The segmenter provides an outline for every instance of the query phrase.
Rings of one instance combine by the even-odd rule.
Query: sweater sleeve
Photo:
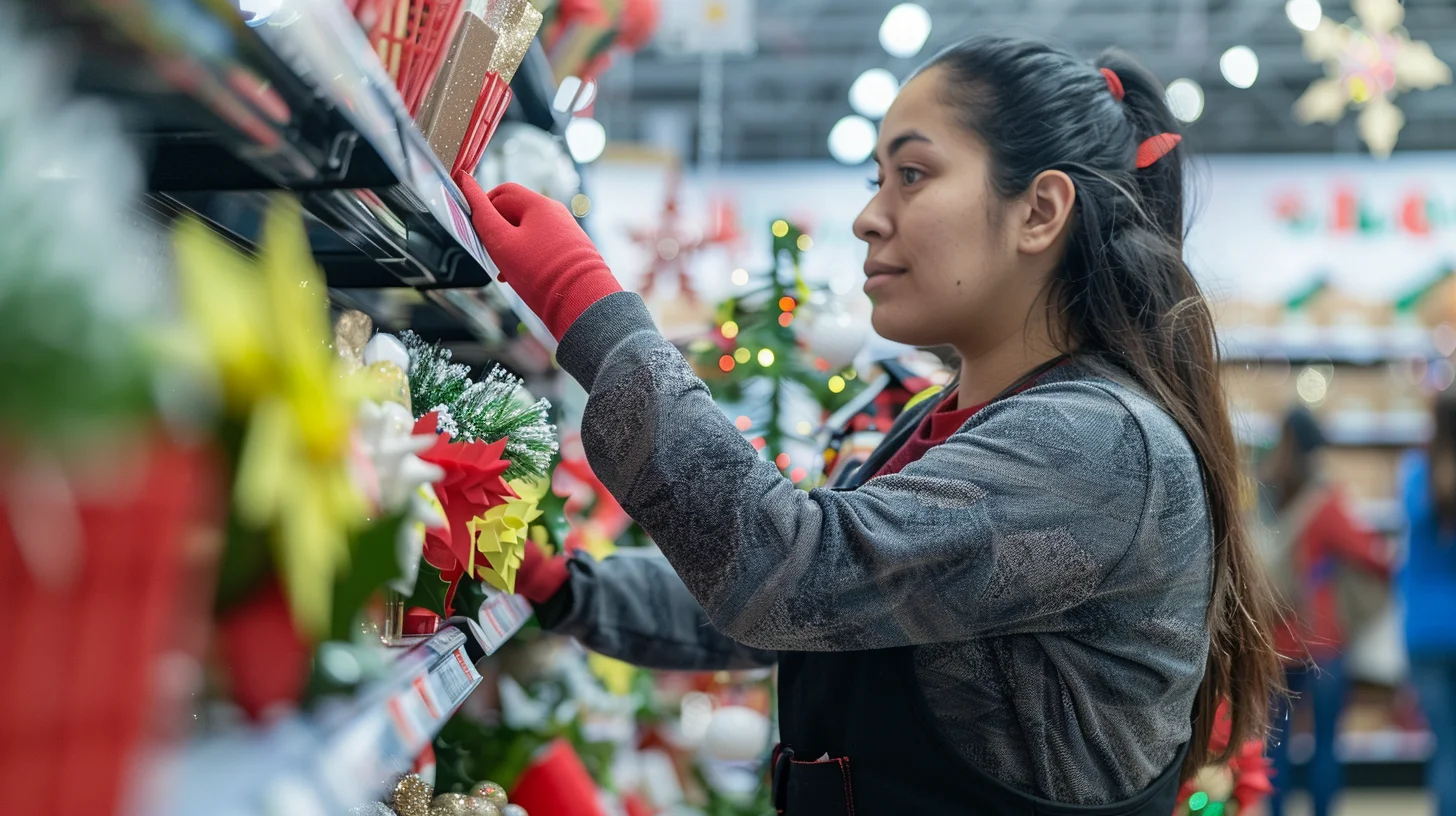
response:
[[[745,647],[716,630],[671,567],[659,554],[623,550],[598,562],[581,553],[567,560],[568,581],[550,600],[536,606],[538,618],[545,629],[574,637],[589,650],[642,667],[663,670],[719,671],[770,667],[777,661],[777,653]]]
[[[815,651],[878,648],[959,640],[985,635],[1066,630],[1076,624],[1067,613],[1100,593],[1119,594],[1115,581],[1104,585],[1138,536],[1149,497],[1148,445],[1134,417],[1119,399],[1090,381],[1042,385],[988,407],[963,429],[898,474],[874,478],[854,492],[798,490],[740,436],[676,349],[660,336],[637,295],[623,292],[594,303],[568,332],[558,351],[558,360],[590,393],[583,420],[583,442],[593,469],[627,511],[654,539],[714,626],[735,641],[763,649]]]

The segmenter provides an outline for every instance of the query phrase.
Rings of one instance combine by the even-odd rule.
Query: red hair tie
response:
[[[1118,75],[1111,68],[1101,68],[1100,71],[1107,83],[1109,91],[1115,100],[1119,102],[1123,101],[1125,94],[1124,87]]]
[[[1150,137],[1139,144],[1136,154],[1136,169],[1145,169],[1151,166],[1168,154],[1181,142],[1182,136],[1178,134],[1164,132]]]

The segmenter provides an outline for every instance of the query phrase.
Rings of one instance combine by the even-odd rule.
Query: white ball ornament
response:
[[[741,706],[726,706],[715,710],[709,723],[703,743],[703,750],[710,757],[724,761],[750,761],[758,758],[764,751],[768,742],[770,725],[768,719],[756,710]]]
[[[869,332],[863,320],[857,320],[848,312],[832,305],[822,310],[818,310],[807,323],[800,335],[810,352],[826,361],[831,371],[838,370],[850,364],[866,342]]]
[[[363,351],[363,358],[366,366],[379,362],[388,362],[394,364],[407,374],[410,367],[409,354],[403,343],[391,334],[381,332],[375,334],[366,344]]]

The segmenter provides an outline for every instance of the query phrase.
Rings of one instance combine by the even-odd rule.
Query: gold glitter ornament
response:
[[[396,785],[390,803],[399,816],[430,816],[431,799],[433,795],[433,788],[417,775],[412,773],[402,776]]]
[[[483,798],[456,793],[447,793],[436,796],[429,811],[429,816],[500,816],[499,809]]]
[[[499,808],[504,807],[508,804],[508,797],[504,788],[495,782],[489,781],[481,781],[471,789],[471,795],[482,798]]]
[[[363,350],[373,331],[372,319],[361,311],[349,310],[342,313],[334,325],[334,349],[340,360],[345,374],[350,374],[363,368]]]

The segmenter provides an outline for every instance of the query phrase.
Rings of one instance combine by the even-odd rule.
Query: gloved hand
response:
[[[523,562],[516,574],[516,593],[526,598],[534,604],[544,604],[554,596],[568,580],[569,575],[565,555],[548,556],[534,541],[528,540],[525,547]]]
[[[455,178],[471,208],[472,224],[485,248],[500,270],[500,280],[509,283],[531,310],[542,319],[554,337],[560,340],[576,319],[597,300],[622,289],[601,256],[565,206],[514,183],[502,184],[486,194],[469,174],[459,173]]]

